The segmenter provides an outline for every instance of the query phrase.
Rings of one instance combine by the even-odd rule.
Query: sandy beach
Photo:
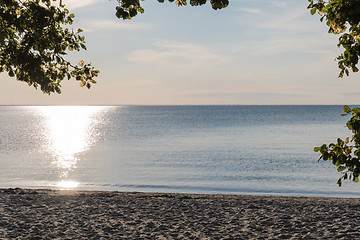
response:
[[[354,198],[328,198],[260,196],[219,195],[158,193],[126,192],[104,192],[82,191],[9,189],[0,189],[0,239],[360,239],[360,199]]]

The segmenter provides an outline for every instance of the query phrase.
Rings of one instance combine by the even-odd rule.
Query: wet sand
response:
[[[329,198],[295,197],[221,195],[126,192],[61,191],[49,190],[0,189],[0,239],[360,239],[360,198]]]

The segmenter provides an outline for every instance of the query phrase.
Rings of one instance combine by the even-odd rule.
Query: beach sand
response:
[[[0,239],[360,239],[360,199],[297,197],[221,195],[154,193],[130,192],[104,192],[82,191],[46,190],[0,189]]]

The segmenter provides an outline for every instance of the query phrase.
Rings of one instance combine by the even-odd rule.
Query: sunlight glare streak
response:
[[[47,142],[46,151],[53,156],[53,163],[60,172],[60,178],[64,178],[68,176],[69,172],[76,168],[79,159],[78,155],[88,150],[95,141],[98,133],[96,132],[95,125],[100,121],[97,115],[104,107],[86,106],[44,106],[39,108],[46,121],[46,134]],[[68,188],[73,188],[77,187],[79,183],[71,181],[62,180],[58,183],[57,187]]]
[[[80,182],[71,181],[67,181],[63,180],[59,182],[58,181],[57,187],[59,187],[61,189],[70,189],[78,187],[79,183]]]

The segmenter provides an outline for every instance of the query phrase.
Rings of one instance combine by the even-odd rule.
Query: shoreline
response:
[[[360,198],[311,197],[273,196],[243,195],[167,193],[98,191],[59,190],[37,189],[0,189],[0,239],[52,239],[56,238],[67,239],[255,239],[316,239],[320,238],[333,239],[353,239],[360,238],[360,226],[356,221],[360,216]]]

